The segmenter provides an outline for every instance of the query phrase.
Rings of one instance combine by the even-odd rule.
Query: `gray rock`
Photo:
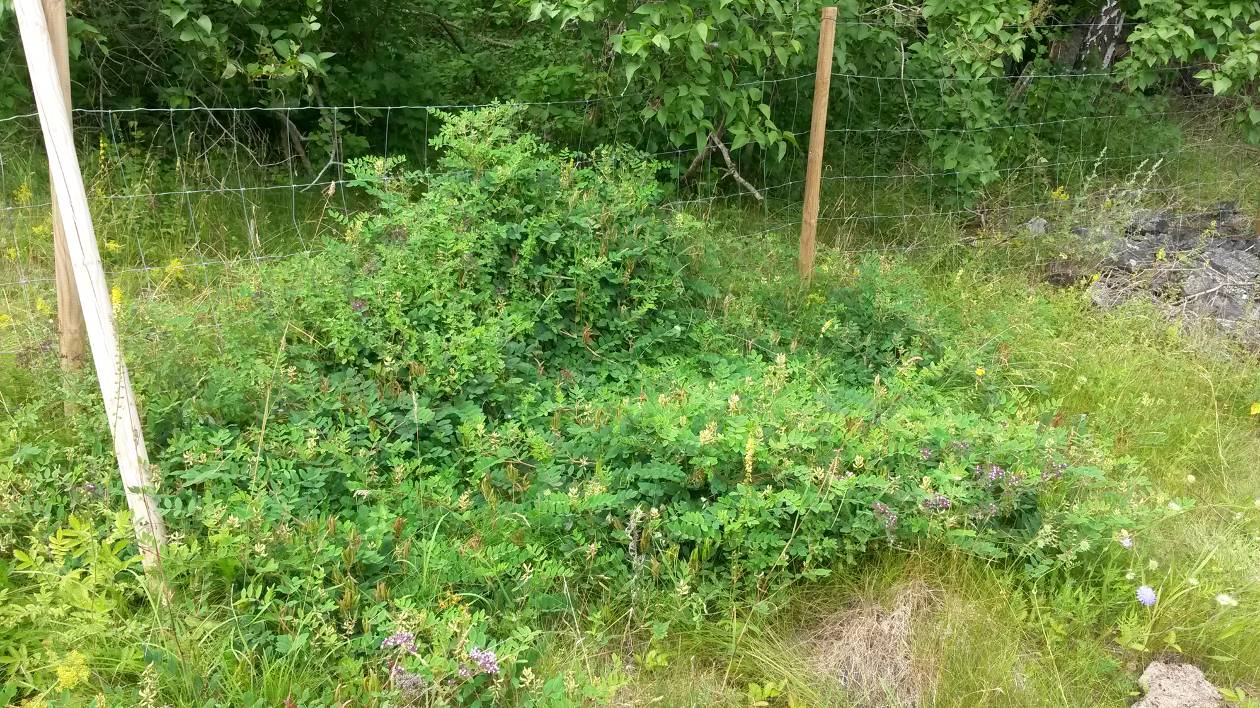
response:
[[[1186,299],[1187,309],[1201,315],[1217,318],[1228,327],[1247,316],[1252,307],[1256,292],[1260,289],[1260,258],[1251,253],[1214,246],[1204,254],[1204,265],[1191,272],[1183,282],[1183,292]]]
[[[1146,695],[1135,704],[1133,708],[1223,708],[1225,704],[1219,690],[1211,684],[1197,667],[1187,664],[1175,664],[1156,661],[1150,664],[1139,679],[1139,684]]]
[[[1122,287],[1107,280],[1100,280],[1091,284],[1088,289],[1088,295],[1091,301],[1095,306],[1105,310],[1109,310],[1119,306],[1129,299],[1129,293]]]
[[[1047,234],[1048,220],[1038,216],[1031,219],[1025,223],[1025,227],[1030,234],[1039,236]]]
[[[1132,213],[1123,227],[1111,231],[1105,218],[1097,225],[1068,225],[1068,231],[1078,236],[1085,249],[1100,247],[1102,279],[1091,287],[1089,294],[1095,305],[1109,309],[1132,297],[1145,297],[1172,316],[1190,316],[1212,324],[1248,344],[1260,346],[1260,241],[1250,215],[1240,212],[1235,203],[1223,202],[1201,211],[1179,212],[1169,209],[1140,209]],[[1060,278],[1057,271],[1047,273],[1047,280],[1066,285],[1080,280]]]

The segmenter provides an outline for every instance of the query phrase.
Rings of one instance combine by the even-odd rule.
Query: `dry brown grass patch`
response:
[[[935,672],[912,652],[912,633],[916,618],[940,604],[938,594],[920,582],[901,587],[889,605],[872,601],[864,602],[820,619],[817,629],[806,639],[805,647],[811,667],[819,673],[833,678],[843,686],[847,697],[857,706],[876,708],[915,708],[926,703]]]

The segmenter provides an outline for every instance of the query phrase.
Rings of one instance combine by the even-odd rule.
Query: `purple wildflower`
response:
[[[918,451],[923,461],[928,461],[932,458],[935,453],[931,448],[927,447],[923,447]]]
[[[1134,539],[1130,533],[1126,530],[1121,530],[1118,537],[1118,543],[1126,549],[1132,549],[1134,545]]]
[[[1137,600],[1143,605],[1147,607],[1153,607],[1157,601],[1157,595],[1154,589],[1146,585],[1142,585],[1137,589],[1136,594]]]
[[[409,653],[417,653],[414,634],[410,632],[396,632],[383,640],[380,646],[382,650],[398,647],[402,648]]]
[[[472,677],[473,673],[469,667],[465,665],[461,665],[458,671],[458,675],[462,678],[468,678]]]
[[[500,666],[498,662],[496,654],[491,650],[484,650],[474,647],[469,651],[469,658],[478,665],[477,666],[481,673],[493,674],[497,675],[500,671]]]
[[[896,514],[884,503],[877,501],[871,505],[877,517],[881,518],[886,530],[891,530],[896,526],[898,518]]]
[[[95,494],[98,488],[96,484],[90,482],[86,482],[81,487],[83,491],[88,494]]]
[[[360,298],[355,298],[350,301],[350,307],[354,312],[359,313],[366,311],[367,307],[367,302]]]
[[[997,464],[989,463],[976,465],[972,469],[979,476],[986,479],[990,483],[994,483],[1011,478],[1011,475],[1003,468]]]
[[[1067,462],[1052,462],[1049,466],[1049,468],[1045,476],[1052,479],[1059,479],[1062,477],[1068,466]]]
[[[426,687],[426,680],[419,674],[406,671],[400,666],[395,663],[390,672],[390,678],[395,688],[403,693],[414,694],[422,692]]]
[[[990,503],[986,505],[980,505],[976,507],[969,512],[969,516],[983,522],[987,522],[997,515],[998,509],[995,503]]]
[[[952,505],[951,499],[941,494],[937,493],[932,497],[923,501],[922,505],[926,510],[933,511],[943,511],[949,509]]]

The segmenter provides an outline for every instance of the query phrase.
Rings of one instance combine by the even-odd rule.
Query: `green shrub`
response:
[[[346,221],[346,238],[315,255],[224,282],[221,303],[241,316],[209,340],[160,301],[138,314],[167,353],[136,372],[171,538],[162,563],[172,605],[158,608],[135,576],[135,554],[119,534],[125,520],[102,420],[84,414],[67,433],[49,434],[38,424],[59,393],[50,389],[9,413],[0,445],[5,561],[0,577],[0,651],[14,695],[85,698],[81,666],[92,666],[114,699],[149,681],[177,701],[228,704],[289,699],[276,675],[308,676],[307,699],[325,702],[381,696],[469,705],[608,702],[619,676],[540,675],[548,627],[612,607],[673,606],[698,623],[721,612],[732,596],[752,596],[856,562],[877,548],[929,545],[999,561],[1035,578],[1094,557],[1119,528],[1137,526],[1125,488],[1108,483],[1106,472],[1129,470],[1099,454],[1080,430],[1064,426],[936,340],[912,284],[875,260],[817,290],[742,283],[742,303],[719,314],[733,295],[699,277],[741,279],[738,263],[721,263],[715,243],[693,219],[660,213],[652,164],[628,152],[558,153],[519,131],[517,108],[499,107],[451,118],[434,146],[443,151],[441,173],[398,173],[390,162],[359,162],[359,181],[380,207]],[[58,630],[48,617],[71,617],[85,631],[119,622],[123,629],[86,649],[82,632]],[[173,615],[179,631],[146,633]]]

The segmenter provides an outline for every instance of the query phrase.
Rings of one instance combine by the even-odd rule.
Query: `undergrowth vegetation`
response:
[[[59,377],[53,357],[33,357],[6,375],[0,454],[0,694],[6,701],[68,705],[602,704],[614,702],[825,704],[845,700],[840,685],[798,673],[810,661],[788,642],[811,593],[830,587],[846,598],[861,577],[886,594],[908,577],[968,596],[967,613],[999,612],[1042,636],[1007,635],[992,645],[1031,656],[1029,672],[1065,662],[1086,672],[1037,674],[1014,704],[1064,704],[1040,692],[1053,678],[1057,694],[1120,700],[1131,687],[1122,656],[1188,651],[1241,683],[1256,669],[1254,580],[1236,569],[1253,558],[1255,479],[1244,470],[1257,441],[1244,404],[1260,397],[1248,366],[1222,361],[1206,374],[1212,397],[1193,384],[1153,391],[1147,368],[1194,360],[1134,318],[1132,341],[1144,364],[1119,361],[1107,325],[1095,324],[1070,295],[1046,294],[972,262],[951,273],[915,271],[894,259],[823,254],[816,285],[805,290],[790,276],[790,253],[779,243],[734,243],[691,215],[665,210],[656,165],[622,148],[576,153],[551,147],[524,129],[520,108],[499,106],[450,116],[432,146],[442,152],[436,169],[409,171],[400,159],[360,159],[351,170],[370,207],[342,219],[340,234],[313,254],[226,275],[203,299],[154,298],[133,304],[123,322],[148,437],[170,535],[156,586],[142,574],[91,380]],[[1012,680],[987,653],[985,677],[966,673],[967,651],[942,656],[927,686],[940,704],[966,704],[964,687]],[[1223,492],[1199,507],[1186,473]],[[957,628],[971,652],[987,652],[978,625]],[[48,426],[67,398],[81,410],[63,426]],[[1133,599],[1140,584],[1158,593],[1151,609]],[[207,328],[198,309],[232,314]],[[929,613],[926,627],[961,615]]]

